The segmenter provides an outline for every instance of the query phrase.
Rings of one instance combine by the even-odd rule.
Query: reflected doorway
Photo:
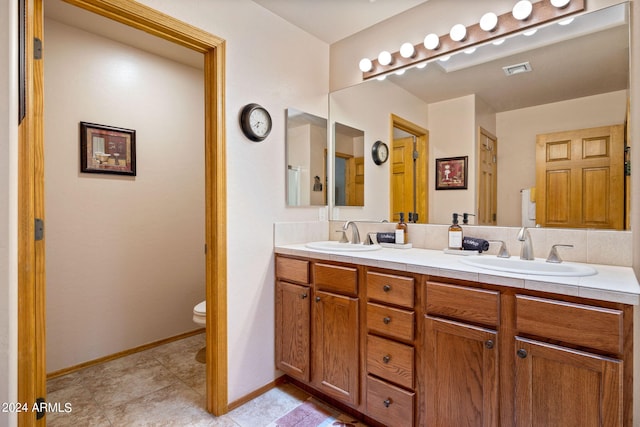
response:
[[[428,144],[428,130],[398,116],[391,114],[392,142],[391,146],[390,185],[390,221],[399,222],[399,213],[404,213],[407,222],[428,223],[428,167],[429,163]]]

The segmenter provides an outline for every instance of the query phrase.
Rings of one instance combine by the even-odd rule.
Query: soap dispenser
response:
[[[462,250],[463,235],[463,231],[461,227],[458,223],[458,218],[459,214],[453,212],[452,224],[449,228],[448,233],[448,243],[449,249],[455,249]]]
[[[399,215],[399,221],[396,226],[396,235],[395,244],[406,244],[408,240],[407,231],[408,227],[404,220],[404,213],[400,212]]]

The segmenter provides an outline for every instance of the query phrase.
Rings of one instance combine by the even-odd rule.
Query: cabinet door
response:
[[[466,324],[427,316],[425,329],[426,401],[426,425],[433,426],[498,426],[498,350],[497,335],[495,331]]]
[[[276,363],[277,367],[291,376],[304,381],[310,381],[310,295],[310,288],[281,281],[277,281],[276,290]]]
[[[359,401],[359,332],[358,299],[325,292],[317,292],[313,306],[314,330],[313,355],[313,383],[323,392],[346,403],[357,405]]]
[[[574,427],[606,426],[622,426],[622,380],[623,370],[622,361],[558,346],[516,337],[516,393],[515,398],[517,426],[552,426]]]

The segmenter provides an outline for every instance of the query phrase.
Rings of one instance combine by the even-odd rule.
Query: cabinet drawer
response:
[[[498,325],[499,313],[499,304],[500,296],[499,292],[468,287],[431,282],[427,282],[427,309],[427,314],[446,317],[483,325],[494,326]]]
[[[410,346],[372,335],[368,335],[367,340],[367,371],[371,374],[378,376],[404,387],[411,389],[414,387],[414,348]]]
[[[332,265],[319,263],[315,263],[313,268],[314,276],[314,281],[317,289],[327,291],[357,296],[357,268],[351,267]]]
[[[522,295],[516,295],[516,326],[519,334],[531,334],[535,336],[600,350],[610,353],[623,354],[623,311],[598,307]]]
[[[414,279],[410,277],[406,277],[380,273],[367,272],[367,295],[369,299],[385,303],[397,305],[412,309],[414,308]]]
[[[407,391],[378,379],[368,376],[367,379],[367,399],[366,406],[368,415],[389,427],[401,427],[412,426],[414,423],[414,401],[415,393]]]
[[[415,312],[390,307],[373,303],[367,303],[367,324],[368,330],[390,337],[411,342],[414,338],[414,324]]]
[[[309,284],[309,261],[282,257],[278,256],[276,259],[276,276],[281,279],[305,284]]]

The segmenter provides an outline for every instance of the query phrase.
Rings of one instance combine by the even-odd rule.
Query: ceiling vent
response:
[[[516,74],[525,73],[532,71],[532,68],[529,62],[523,62],[525,63],[516,64],[503,67],[503,70],[506,76],[511,76]]]

